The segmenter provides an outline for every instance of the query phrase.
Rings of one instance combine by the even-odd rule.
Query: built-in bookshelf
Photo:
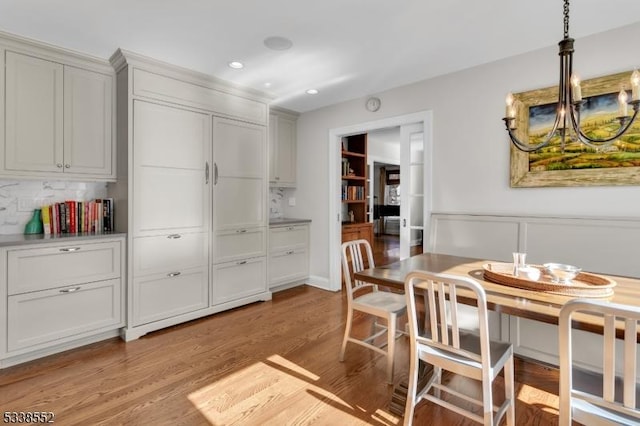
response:
[[[367,134],[357,134],[359,135],[346,136],[342,138],[342,165],[341,170],[342,192],[341,200],[343,205],[342,214],[343,219],[342,242],[360,238],[367,239],[372,244],[372,224],[368,222],[368,190],[367,141]]]
[[[361,223],[366,221],[366,205],[367,193],[366,189],[367,167],[367,134],[360,134],[351,136],[343,137],[342,144],[342,202],[347,205],[347,217],[343,217],[343,222],[354,223]]]
[[[68,200],[41,207],[41,218],[43,225],[44,234],[98,234],[114,231],[114,203],[112,198],[105,198],[88,201]]]

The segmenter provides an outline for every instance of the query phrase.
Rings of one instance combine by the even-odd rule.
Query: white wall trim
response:
[[[325,290],[336,291],[340,290],[340,288],[336,289],[330,288],[329,281],[329,279],[325,277],[318,276],[314,276],[312,275],[306,280],[306,284],[318,288]]]
[[[340,252],[341,232],[340,209],[341,205],[338,200],[340,192],[341,179],[338,173],[341,162],[341,137],[379,129],[419,123],[423,123],[425,154],[424,172],[425,180],[425,203],[424,207],[425,227],[425,235],[429,235],[429,220],[431,212],[432,182],[432,122],[433,116],[432,111],[422,111],[414,113],[351,125],[338,128],[330,129],[328,146],[329,152],[329,204],[329,242],[328,246],[329,278],[327,289],[337,291],[341,289],[340,265]]]
[[[393,165],[400,166],[400,161],[395,159],[390,159],[378,156],[370,155],[369,154],[367,159],[370,164],[372,164],[376,162],[379,163],[389,164]]]

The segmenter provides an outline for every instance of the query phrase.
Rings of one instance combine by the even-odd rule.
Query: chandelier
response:
[[[524,152],[533,152],[548,145],[555,136],[559,136],[561,147],[563,151],[567,141],[579,141],[592,148],[597,149],[607,146],[625,133],[630,128],[637,116],[640,108],[640,73],[635,69],[630,78],[632,94],[629,103],[626,90],[622,87],[618,96],[618,113],[614,120],[620,124],[615,134],[600,139],[586,134],[580,126],[581,116],[581,110],[585,101],[582,99],[580,82],[579,78],[572,70],[574,39],[569,37],[569,0],[564,0],[564,37],[559,43],[560,69],[559,88],[555,120],[551,129],[541,142],[533,145],[522,141],[515,135],[517,107],[514,96],[509,92],[506,101],[507,105],[506,115],[503,119],[510,138],[515,147]],[[633,112],[631,116],[628,115],[628,105],[632,106]]]

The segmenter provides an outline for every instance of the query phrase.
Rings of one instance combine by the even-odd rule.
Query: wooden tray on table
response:
[[[616,282],[608,278],[595,274],[583,272],[579,273],[573,280],[565,283],[559,283],[553,282],[553,278],[542,265],[528,265],[526,266],[538,268],[541,272],[539,280],[531,280],[525,277],[513,276],[513,263],[488,263],[483,265],[485,279],[499,284],[532,291],[545,292],[561,295],[580,297],[607,297],[613,295],[613,289],[616,285]]]

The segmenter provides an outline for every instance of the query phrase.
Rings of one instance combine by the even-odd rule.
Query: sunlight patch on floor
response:
[[[558,396],[530,385],[522,384],[516,396],[516,399],[525,404],[530,404],[530,401],[535,401],[536,409],[546,413],[558,415],[559,400]]]
[[[263,361],[251,365],[189,394],[188,398],[191,402],[212,425],[277,425],[294,424],[298,425],[311,424],[361,424],[362,413],[361,409],[353,407],[332,393],[316,385],[320,377],[276,354]],[[386,424],[393,422],[394,417],[379,410],[371,417]]]

